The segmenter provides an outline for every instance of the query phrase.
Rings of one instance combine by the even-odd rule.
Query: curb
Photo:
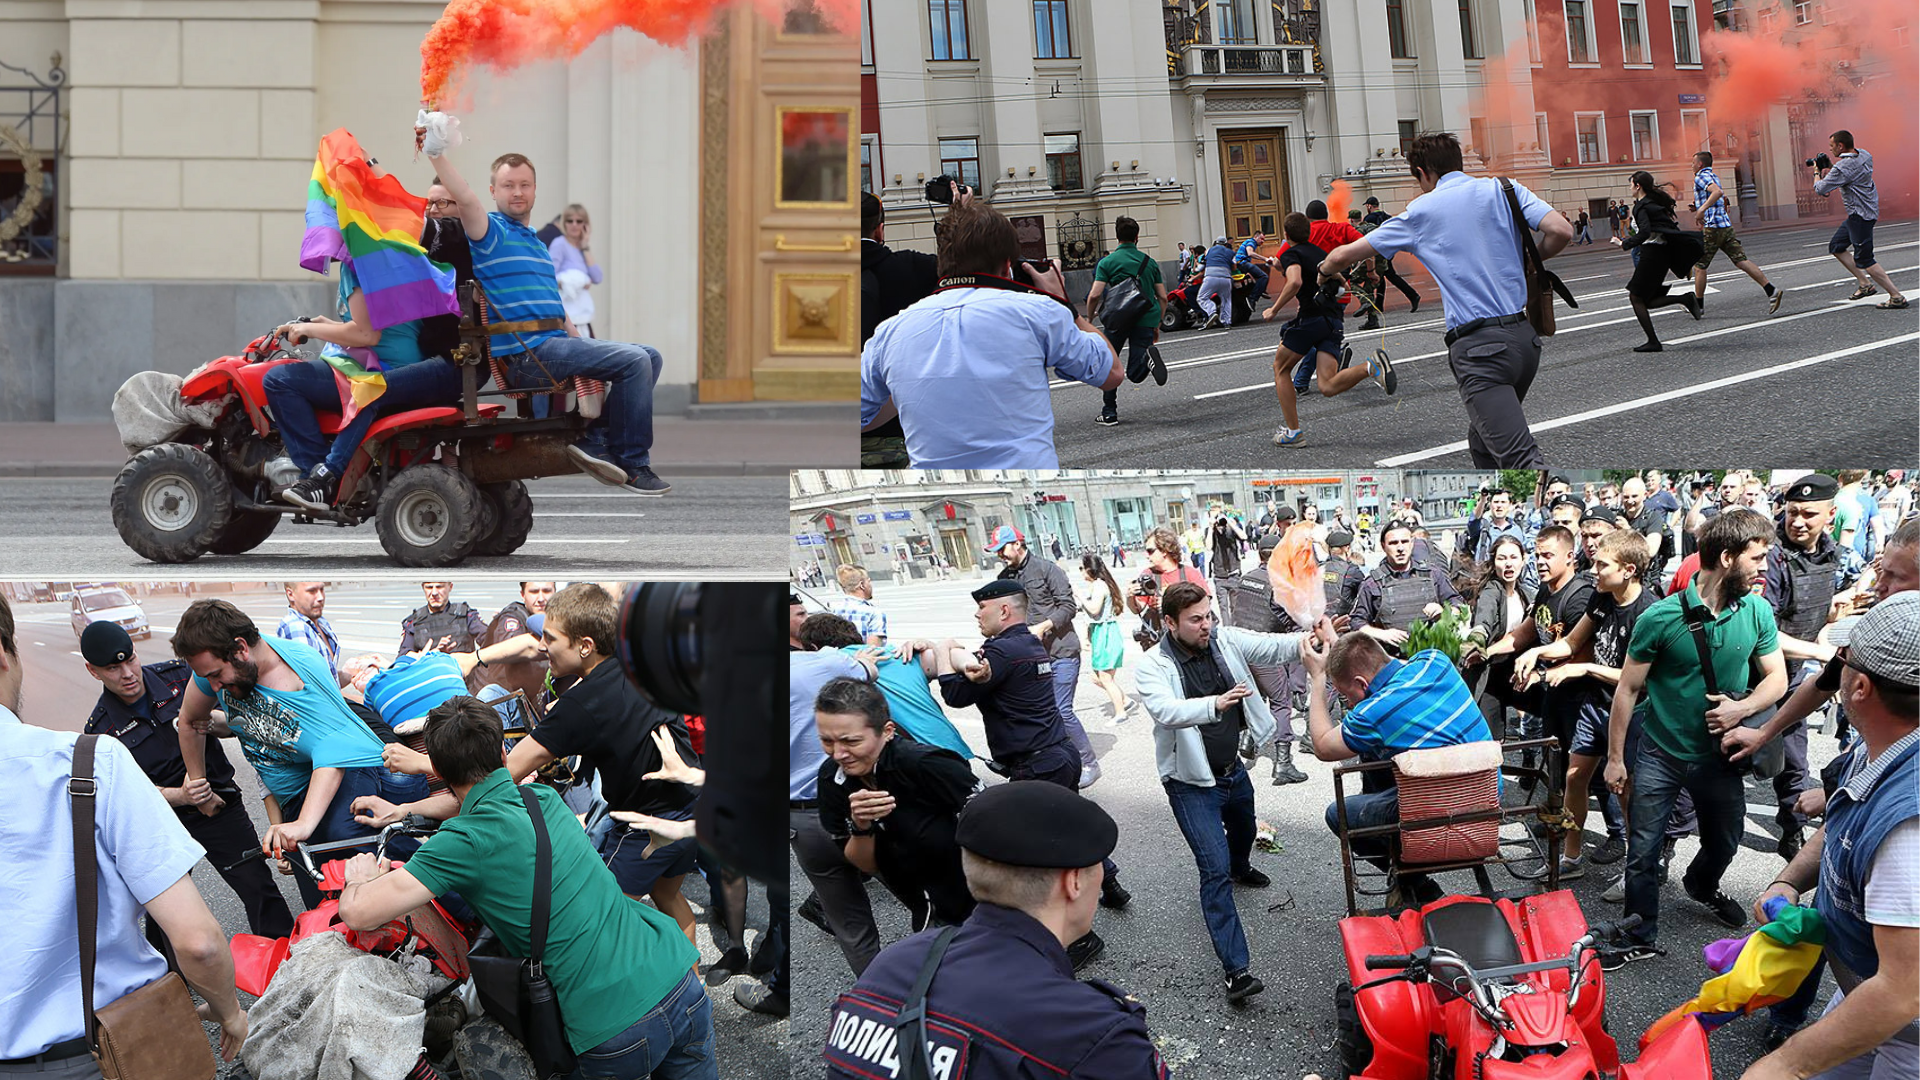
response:
[[[728,463],[706,463],[668,464],[660,466],[675,476],[706,478],[716,477],[785,476],[796,467],[846,468],[843,462],[794,463],[734,462]],[[125,463],[81,462],[0,463],[0,479],[35,478],[110,478],[118,475]]]

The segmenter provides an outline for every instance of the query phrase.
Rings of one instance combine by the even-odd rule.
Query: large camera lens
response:
[[[650,700],[669,711],[690,715],[703,713],[699,683],[702,656],[697,619],[702,587],[699,582],[644,583],[630,590],[623,600],[617,658],[638,688]]]

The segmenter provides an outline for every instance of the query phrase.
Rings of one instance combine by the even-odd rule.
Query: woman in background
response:
[[[1118,619],[1123,603],[1120,589],[1100,556],[1090,553],[1082,556],[1083,579],[1075,589],[1078,607],[1089,617],[1088,638],[1089,662],[1095,681],[1110,698],[1113,723],[1125,722],[1132,705],[1119,684],[1117,673],[1124,661],[1125,638],[1120,629]]]
[[[603,281],[603,273],[593,256],[590,245],[590,221],[586,208],[574,202],[566,207],[561,219],[562,233],[550,242],[549,249],[562,293],[563,309],[583,337],[595,338],[591,324],[595,314],[595,305],[588,290]]]

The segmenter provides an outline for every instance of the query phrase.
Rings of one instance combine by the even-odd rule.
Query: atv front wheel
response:
[[[236,555],[251,551],[262,543],[273,533],[284,515],[268,511],[241,511],[235,513],[228,524],[213,541],[209,548],[212,553],[226,555]]]
[[[233,520],[232,489],[228,477],[213,458],[200,449],[183,444],[169,443],[151,447],[134,456],[116,477],[110,500],[111,515],[119,535],[137,554],[162,564],[188,562],[213,549]]]
[[[1163,304],[1163,312],[1160,324],[1161,331],[1169,333],[1185,329],[1187,324],[1186,314],[1174,300],[1170,299]]]
[[[421,464],[402,470],[387,486],[377,505],[376,529],[383,547],[399,564],[412,567],[442,567],[459,564],[473,548],[483,517],[480,492],[471,479],[454,469],[438,464]]]
[[[523,1047],[496,1021],[483,1017],[461,1027],[453,1036],[453,1054],[463,1080],[536,1080],[536,1073],[531,1059]]]
[[[1337,1045],[1344,1077],[1358,1077],[1364,1075],[1373,1055],[1373,1046],[1358,1014],[1354,991],[1350,982],[1342,981],[1336,987],[1335,1000],[1337,1031]]]
[[[480,491],[484,501],[490,504],[494,512],[492,526],[474,545],[471,554],[485,556],[505,556],[517,550],[525,543],[532,527],[532,503],[524,484],[519,479],[504,482],[481,485]]]

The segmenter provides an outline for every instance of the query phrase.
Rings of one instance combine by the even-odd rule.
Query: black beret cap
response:
[[[1090,867],[1110,855],[1117,845],[1118,825],[1102,807],[1060,785],[1040,780],[1024,780],[991,786],[968,802],[957,818],[956,839],[961,847],[987,859],[1014,866],[1067,869]]]
[[[1600,521],[1612,526],[1618,526],[1619,518],[1615,511],[1603,505],[1599,505],[1585,510],[1581,519],[1582,523],[1589,521]]]
[[[1278,545],[1282,537],[1280,531],[1270,531],[1262,534],[1257,541],[1257,550],[1263,557],[1271,553]]]
[[[1015,579],[1008,578],[992,580],[970,594],[977,603],[1005,596],[1025,593],[1024,587]]]
[[[1333,531],[1326,536],[1326,543],[1329,548],[1349,547],[1352,543],[1353,537],[1350,533],[1343,531]]]
[[[1812,473],[1801,478],[1788,487],[1784,496],[1785,502],[1815,502],[1831,500],[1837,496],[1838,484],[1834,477],[1818,473]]]
[[[112,666],[123,662],[134,655],[133,641],[127,631],[115,622],[97,621],[88,625],[80,636],[81,653],[87,662],[98,667]]]
[[[1278,504],[1273,509],[1273,516],[1276,521],[1287,521],[1294,520],[1297,516],[1296,511],[1290,506],[1283,504]]]

